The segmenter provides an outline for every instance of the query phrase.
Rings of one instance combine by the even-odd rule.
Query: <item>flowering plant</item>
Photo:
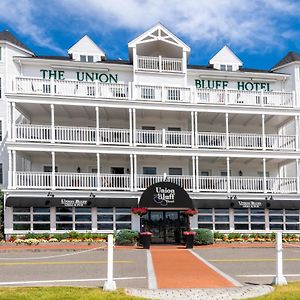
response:
[[[183,214],[187,215],[188,216],[193,216],[197,214],[199,212],[197,210],[193,208],[194,209],[189,209],[183,212]]]
[[[151,236],[153,234],[151,232],[147,231],[145,232],[141,232],[138,234],[143,235]]]
[[[184,230],[183,235],[187,236],[188,235],[193,235],[193,236],[197,233],[193,231],[185,231]]]
[[[148,210],[147,208],[139,207],[135,207],[137,208],[132,208],[131,211],[133,214],[138,214],[136,215],[142,216],[146,214],[147,214]]]

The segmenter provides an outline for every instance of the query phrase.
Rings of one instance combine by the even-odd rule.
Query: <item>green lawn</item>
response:
[[[270,294],[264,296],[248,299],[249,300],[299,300],[300,298],[300,282],[297,282],[293,283],[289,283],[288,285],[284,286],[280,286],[276,287],[274,292]]]
[[[56,299],[63,300],[75,299],[78,300],[94,300],[98,299],[109,300],[117,299],[124,300],[137,300],[141,299],[145,300],[145,298],[134,297],[125,295],[122,289],[115,292],[104,292],[99,288],[88,288],[66,287],[17,287],[15,288],[0,288],[0,299],[3,300],[58,300]]]

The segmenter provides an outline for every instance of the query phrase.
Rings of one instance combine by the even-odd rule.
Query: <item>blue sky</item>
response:
[[[0,30],[7,29],[12,32],[38,55],[66,55],[68,50],[83,34],[88,34],[106,53],[109,58],[114,59],[120,58],[127,59],[127,43],[159,21],[191,47],[190,63],[206,65],[209,59],[226,43],[237,54],[244,63],[245,67],[269,69],[289,51],[295,51],[300,53],[300,0],[174,0],[16,0],[0,0]]]

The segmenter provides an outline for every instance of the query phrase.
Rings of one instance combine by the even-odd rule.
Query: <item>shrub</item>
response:
[[[132,245],[136,244],[138,237],[138,232],[136,231],[125,229],[123,230],[121,230],[116,234],[115,241],[117,245]]]
[[[217,231],[216,231],[212,234],[214,234],[214,239],[222,239],[223,240],[225,236],[225,234],[223,233],[221,233]]]
[[[239,233],[229,233],[228,235],[228,239],[238,239],[242,237],[243,236]]]
[[[195,231],[196,233],[194,243],[196,245],[206,245],[213,244],[214,242],[214,235],[212,231],[208,229],[196,229]]]

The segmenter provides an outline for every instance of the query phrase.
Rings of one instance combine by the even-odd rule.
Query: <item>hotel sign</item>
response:
[[[94,81],[98,81],[102,83],[117,83],[118,81],[118,74],[103,73],[93,72],[86,72],[78,71],[75,73],[75,77],[77,81],[89,81],[93,82]],[[45,79],[50,79],[52,78],[56,80],[65,80],[65,71],[61,70],[51,70],[41,69],[40,72],[42,74],[42,78]]]
[[[91,201],[85,200],[80,200],[76,199],[76,200],[71,199],[73,200],[67,199],[61,199],[61,203],[59,203],[65,207],[84,207],[89,206],[90,202]]]
[[[238,201],[234,201],[234,208],[265,208],[266,206],[266,202],[264,201],[246,200],[236,200]]]
[[[270,83],[262,82],[242,81],[236,81],[238,82],[233,82],[234,86],[231,88],[243,91],[272,91],[270,87]],[[213,80],[199,79],[195,79],[195,84],[196,88],[203,89],[223,89],[223,90],[228,87],[229,83],[229,81],[221,80]]]
[[[194,206],[187,192],[183,188],[176,184],[169,182],[161,182],[154,184],[147,188],[143,193],[140,199],[139,204],[140,207],[153,208],[193,208]]]

